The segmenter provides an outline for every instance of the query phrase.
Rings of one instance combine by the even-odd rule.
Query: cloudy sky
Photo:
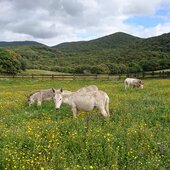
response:
[[[123,32],[142,37],[149,37],[159,35],[165,33],[170,32],[170,0],[0,0],[0,41],[16,41],[31,40],[40,42],[52,46],[64,42],[82,40],[88,40],[100,37],[117,32]]]

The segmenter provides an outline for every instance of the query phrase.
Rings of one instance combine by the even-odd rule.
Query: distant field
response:
[[[44,70],[31,69],[27,69],[27,70],[22,72],[22,73],[27,74],[63,74],[61,72],[57,72]]]
[[[43,70],[31,69],[27,69],[27,70],[22,72],[22,73],[27,74],[67,74],[69,73],[64,73],[51,71]],[[166,69],[162,70],[157,70],[153,72],[155,72],[166,71],[164,72],[170,71],[170,69]]]
[[[49,170],[62,169],[75,170],[80,169],[111,170],[142,170],[165,170],[170,168],[170,127],[170,79],[149,79],[145,80],[145,85],[144,89],[129,89],[125,91],[122,81],[64,81],[28,79],[0,79],[0,169],[5,170],[30,170],[34,169],[39,170]],[[53,101],[43,103],[42,107],[33,106],[28,108],[27,101],[27,96],[33,91],[49,88],[61,88],[74,91],[84,86],[95,84],[102,90],[106,91],[110,98],[110,119],[105,119],[95,110],[89,114],[90,119],[88,125],[86,118],[87,114],[83,112],[74,120],[71,110],[67,105],[63,105],[60,111],[55,111]]]
[[[170,69],[165,69],[161,70],[157,70],[153,72],[156,72],[165,71],[166,72],[170,72]],[[153,71],[148,71],[151,72]]]
[[[165,69],[163,70],[156,70],[159,71],[170,71],[170,69]]]

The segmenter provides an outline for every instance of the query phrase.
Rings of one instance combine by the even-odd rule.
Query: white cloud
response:
[[[167,8],[170,6],[170,1],[168,0],[121,0],[74,0],[27,0],[0,0],[0,4],[1,8],[0,13],[0,41],[25,40],[33,40],[41,42],[50,45],[54,45],[63,42],[68,41],[85,40],[95,38],[106,35],[114,33],[119,31],[142,37],[146,37],[158,35],[166,32],[170,32],[170,22],[169,17],[163,15],[159,16],[165,19],[163,24],[158,23],[157,25],[153,27],[147,28],[141,25],[133,26],[123,22],[124,20],[130,17],[137,16],[153,16],[156,14],[157,10]]]

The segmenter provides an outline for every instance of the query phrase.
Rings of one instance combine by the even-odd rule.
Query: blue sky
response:
[[[146,28],[150,28],[154,27],[159,24],[165,24],[166,22],[170,22],[170,8],[164,6],[164,8],[162,8],[156,11],[156,13],[152,15],[135,16],[130,17],[124,21],[124,23],[129,25],[136,26],[142,26]]]
[[[26,40],[37,41],[52,46],[64,42],[88,40],[119,32],[124,32],[136,36],[144,38],[155,36],[170,32],[170,0],[98,0],[28,0],[0,0],[0,8],[1,6],[0,15],[0,41],[22,41]]]
[[[135,26],[142,26],[146,28],[150,28],[155,26],[159,24],[164,24],[165,22],[165,20],[159,17],[153,16],[134,16],[132,17],[131,17],[124,21],[125,24]]]

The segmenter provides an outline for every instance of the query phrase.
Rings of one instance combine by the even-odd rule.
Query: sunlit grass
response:
[[[169,127],[170,123],[170,79],[165,79],[145,80],[145,89],[132,89],[124,90],[123,81],[65,81],[26,79],[21,80],[13,79],[2,79],[0,83],[0,169],[15,170],[39,169],[43,170],[60,168],[67,169],[126,169],[130,170],[143,169],[169,169],[170,149],[170,131]],[[55,111],[53,101],[43,103],[41,107],[34,105],[29,108],[26,101],[28,95],[33,91],[49,88],[61,88],[73,91],[81,87],[92,84],[97,85],[102,90],[106,91],[110,98],[110,112],[111,116],[109,120],[104,118],[95,110],[88,114],[83,112],[74,120],[72,114],[70,107],[66,105],[62,106],[61,110]]]
[[[58,72],[57,72],[45,70],[32,69],[28,69],[24,71],[21,73],[26,74],[62,74],[64,73]]]

